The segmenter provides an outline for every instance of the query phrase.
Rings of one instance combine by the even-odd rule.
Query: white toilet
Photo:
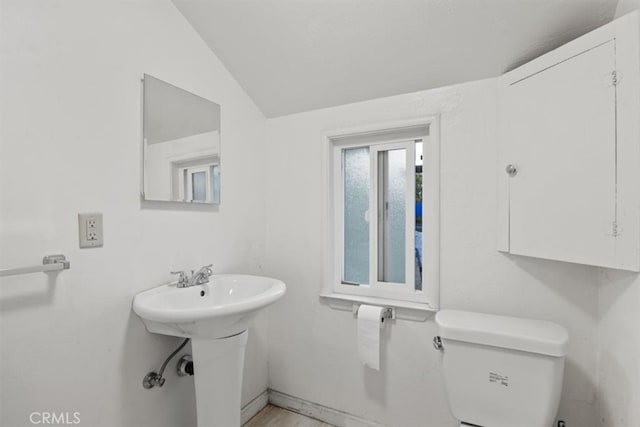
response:
[[[552,322],[451,310],[442,310],[435,315],[440,334],[434,338],[434,344],[442,353],[443,374],[449,404],[454,417],[460,421],[462,426],[501,427],[552,427],[557,413],[562,388],[565,356],[567,351],[569,334],[566,329]]]

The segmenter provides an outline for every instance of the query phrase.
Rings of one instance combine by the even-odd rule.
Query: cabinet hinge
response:
[[[617,221],[613,221],[612,224],[612,236],[616,237],[617,236],[620,234],[620,230]]]
[[[615,70],[611,72],[611,78],[612,84],[613,86],[617,86],[620,83],[622,75],[616,70]]]

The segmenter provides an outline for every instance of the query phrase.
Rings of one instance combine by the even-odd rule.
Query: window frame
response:
[[[427,118],[337,130],[325,133],[323,137],[324,149],[324,159],[326,212],[324,224],[327,238],[324,251],[325,275],[324,285],[326,297],[328,293],[363,298],[363,302],[374,297],[387,301],[414,302],[423,304],[429,309],[437,310],[439,306],[439,274],[440,158],[439,116],[432,116]],[[423,139],[423,164],[422,169],[423,181],[422,276],[422,290],[415,290],[414,266],[410,275],[414,279],[405,281],[403,289],[393,288],[398,285],[373,280],[374,286],[357,286],[342,283],[343,243],[343,228],[342,150],[346,148],[367,147],[379,151],[385,147],[395,147],[397,143]],[[369,214],[371,223],[377,218],[377,210],[372,208],[378,195],[376,174],[374,168],[378,157],[370,154],[371,162],[371,189]],[[370,254],[377,253],[376,247],[377,233],[370,232]],[[376,264],[370,259],[370,278],[377,279]],[[415,178],[415,169],[413,156],[408,156],[407,162],[413,166],[411,172]],[[410,219],[411,227],[415,227],[415,217],[407,214],[407,225]],[[413,237],[405,246],[414,247]],[[414,200],[414,191],[406,198]],[[409,267],[414,262],[406,262],[407,272]],[[378,228],[374,226],[370,230]]]
[[[370,293],[383,293],[379,296],[393,296],[396,292],[411,292],[415,287],[415,153],[415,140],[408,140],[404,140],[370,145],[371,175],[372,191],[369,210],[370,214],[369,222],[377,225],[377,227],[370,227],[370,278],[372,289]],[[380,241],[381,227],[384,231],[384,219],[381,218],[379,201],[382,197],[382,190],[380,184],[384,177],[381,173],[378,154],[387,151],[402,149],[406,150],[405,167],[405,179],[407,190],[405,197],[405,278],[405,283],[380,281],[379,277],[381,265],[387,261],[381,254]],[[338,243],[340,248],[344,248],[344,241]],[[413,212],[414,216],[406,213]],[[424,142],[426,136],[421,138]],[[345,197],[340,197],[341,201]],[[345,233],[341,233],[342,238]]]
[[[183,172],[179,175],[184,181],[181,187],[186,190],[185,199],[195,203],[210,202],[211,183],[210,174],[210,167],[206,166],[202,166],[200,167],[186,167],[180,170]],[[197,200],[194,198],[193,185],[193,176],[197,173],[205,173],[205,200]],[[185,174],[189,179],[184,179]]]
[[[178,196],[180,200],[193,203],[215,203],[213,189],[213,181],[214,169],[220,165],[213,163],[206,163],[189,166],[177,166]],[[196,173],[205,173],[205,191],[206,196],[205,200],[195,200],[193,197],[193,189],[192,185],[193,181],[193,175]]]

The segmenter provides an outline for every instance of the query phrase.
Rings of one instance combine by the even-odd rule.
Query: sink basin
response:
[[[141,292],[134,297],[133,310],[143,321],[148,332],[190,338],[193,356],[195,389],[198,427],[241,427],[241,397],[244,357],[249,327],[254,317],[260,310],[281,298],[286,292],[286,285],[281,280],[257,276],[232,274],[210,275],[209,283],[185,288],[178,288],[176,283],[166,284]]]
[[[162,285],[137,294],[133,299],[133,310],[142,319],[149,332],[182,337],[212,339],[219,339],[235,335],[247,330],[258,311],[280,299],[286,293],[286,286],[282,281],[272,278],[248,275],[228,274],[211,275],[209,283],[185,288],[177,288],[175,283]]]

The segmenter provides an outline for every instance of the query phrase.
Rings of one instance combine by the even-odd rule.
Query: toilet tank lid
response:
[[[495,315],[454,310],[441,310],[436,314],[435,319],[439,329],[439,333],[442,338],[472,343],[561,357],[566,355],[569,337],[568,331],[563,327],[553,322],[531,319]]]

